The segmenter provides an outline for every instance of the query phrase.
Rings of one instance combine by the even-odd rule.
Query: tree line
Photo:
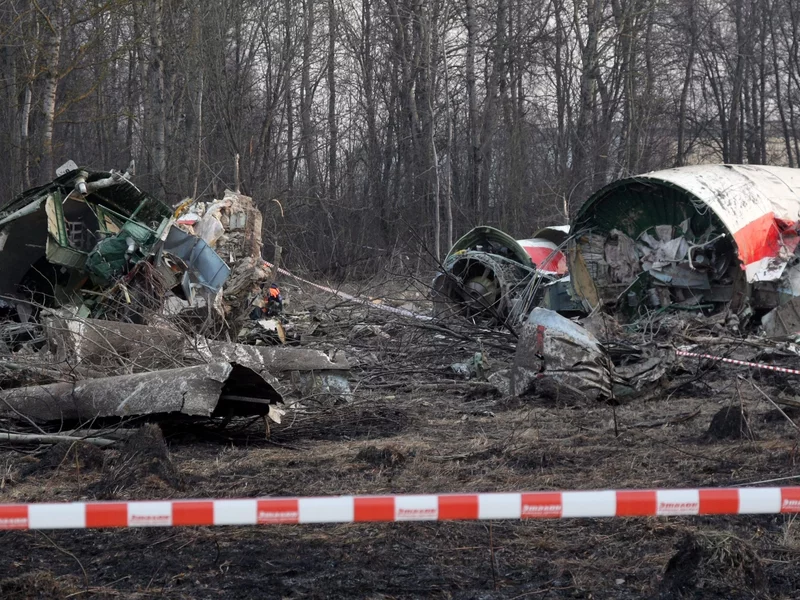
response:
[[[56,167],[67,159],[98,169],[123,168],[135,158],[137,184],[173,205],[188,197],[212,197],[235,185],[256,198],[266,217],[267,240],[288,247],[288,262],[339,274],[368,271],[422,247],[429,262],[443,256],[454,239],[476,224],[491,224],[523,238],[545,224],[561,224],[595,189],[620,176],[704,161],[796,165],[800,160],[800,34],[800,0],[0,0],[0,149],[6,161],[0,172],[0,198],[52,179]]]

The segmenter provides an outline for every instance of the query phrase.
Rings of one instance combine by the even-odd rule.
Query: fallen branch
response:
[[[11,442],[32,443],[46,443],[55,444],[63,441],[78,442],[84,442],[102,447],[108,446],[117,443],[117,440],[95,437],[85,437],[79,438],[74,436],[54,434],[21,434],[4,431],[0,431],[0,442],[7,441]]]
[[[796,430],[800,431],[800,427],[779,407],[777,403],[770,398],[765,392],[752,381],[752,379],[748,379],[748,381],[754,389],[760,393],[765,399],[775,407],[779,412]],[[740,375],[738,379],[744,379]],[[792,406],[792,403],[787,405]]]

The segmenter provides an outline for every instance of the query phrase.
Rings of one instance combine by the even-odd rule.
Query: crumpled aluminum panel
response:
[[[171,227],[163,246],[162,251],[174,255],[186,262],[196,280],[216,294],[230,276],[230,269],[222,259],[204,240],[187,233],[176,227]]]
[[[613,398],[612,385],[612,365],[599,341],[586,329],[551,310],[537,307],[531,313],[522,327],[511,375],[511,390],[513,395],[521,395],[550,380],[565,390],[589,400],[607,400]]]

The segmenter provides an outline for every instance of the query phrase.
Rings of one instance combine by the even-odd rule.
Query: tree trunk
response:
[[[329,28],[328,43],[328,54],[327,79],[329,95],[328,104],[329,145],[328,176],[328,198],[331,203],[335,202],[336,194],[337,170],[338,126],[336,112],[336,79],[335,75],[337,22],[334,0],[328,0],[328,24]]]
[[[53,152],[53,141],[56,101],[59,79],[60,79],[59,66],[62,36],[60,23],[61,19],[62,4],[61,1],[54,3],[52,12],[46,18],[47,27],[43,42],[44,60],[44,82],[42,100],[43,121],[41,151],[41,165],[39,173],[39,179],[42,183],[55,177],[55,172]]]
[[[446,41],[446,34],[447,30],[445,29],[441,37],[442,47],[441,51],[443,64],[444,90],[445,96],[445,106],[447,125],[447,155],[443,165],[447,174],[446,179],[445,211],[447,232],[446,237],[446,248],[450,249],[453,245],[453,222],[452,199],[452,171],[451,158],[454,154],[453,118],[450,94],[449,71]],[[449,20],[449,10],[445,13],[444,22],[446,28]]]
[[[791,140],[791,136],[784,106],[784,100],[782,94],[782,74],[779,61],[779,51],[777,43],[778,30],[776,28],[774,19],[775,9],[774,0],[764,0],[769,3],[765,9],[768,16],[770,26],[772,49],[772,63],[775,81],[774,85],[775,93],[775,100],[779,113],[787,158],[788,166],[793,169],[795,163]]]
[[[736,32],[736,66],[732,86],[730,111],[728,119],[728,126],[730,142],[731,161],[735,163],[743,163],[743,138],[741,130],[741,100],[744,84],[746,58],[744,45],[746,36],[744,22],[745,17],[744,13],[743,0],[734,0],[734,13]]]
[[[291,55],[291,48],[292,0],[284,0],[284,64],[285,94],[286,136],[286,152],[287,158],[286,177],[288,193],[291,197],[294,193],[294,181],[296,169],[296,163],[294,159],[294,128],[293,97],[293,82],[290,53]]]
[[[158,187],[158,195],[163,198],[166,192],[166,116],[165,79],[163,45],[164,0],[153,0],[150,28],[150,40],[151,44],[150,55],[150,77],[152,140],[153,173]]]
[[[480,196],[480,182],[479,178],[480,160],[480,143],[478,135],[478,119],[476,89],[475,55],[477,40],[477,30],[474,0],[466,0],[466,20],[467,38],[466,61],[465,68],[466,86],[468,109],[468,135],[469,145],[468,168],[470,183],[469,187],[470,203],[475,212],[475,216],[478,220],[483,221],[483,206]]]
[[[686,115],[688,96],[691,85],[693,74],[695,55],[697,47],[697,26],[695,16],[695,6],[696,0],[687,0],[686,21],[688,27],[689,39],[688,52],[680,98],[677,128],[676,156],[675,165],[676,167],[684,165],[686,160],[685,133],[687,115]]]
[[[304,26],[303,49],[301,76],[301,92],[300,103],[303,151],[306,165],[309,188],[309,193],[319,198],[321,197],[319,186],[319,172],[316,145],[316,137],[312,119],[313,91],[311,80],[311,68],[313,39],[315,23],[314,0],[303,0],[303,18]]]
[[[582,198],[588,180],[594,176],[589,156],[596,150],[593,123],[595,112],[598,60],[597,54],[600,7],[595,0],[586,0],[586,40],[582,40],[579,32],[580,26],[578,16],[578,2],[575,3],[575,17],[581,55],[580,98],[578,117],[573,134],[573,192],[571,196]]]

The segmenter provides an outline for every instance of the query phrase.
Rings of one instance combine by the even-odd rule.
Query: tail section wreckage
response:
[[[647,310],[696,308],[716,312],[726,309],[743,321],[761,324],[768,335],[787,335],[800,330],[800,321],[790,319],[800,290],[800,259],[796,254],[800,213],[800,173],[796,169],[751,165],[708,165],[670,169],[616,181],[595,193],[572,220],[575,239],[569,253],[571,277],[575,291],[593,308],[601,307],[629,320]]]
[[[529,240],[517,240],[491,227],[476,227],[457,242],[446,257],[442,271],[433,282],[437,301],[457,307],[456,312],[469,318],[486,314],[493,323],[511,318],[521,324],[534,306],[539,306],[568,314],[604,310],[627,322],[654,311],[693,310],[711,312],[729,311],[744,324],[760,325],[768,335],[788,335],[800,331],[800,258],[797,254],[800,217],[800,170],[756,165],[704,165],[659,171],[615,181],[592,195],[573,218],[570,227],[545,228]],[[547,292],[560,291],[561,296]]]

